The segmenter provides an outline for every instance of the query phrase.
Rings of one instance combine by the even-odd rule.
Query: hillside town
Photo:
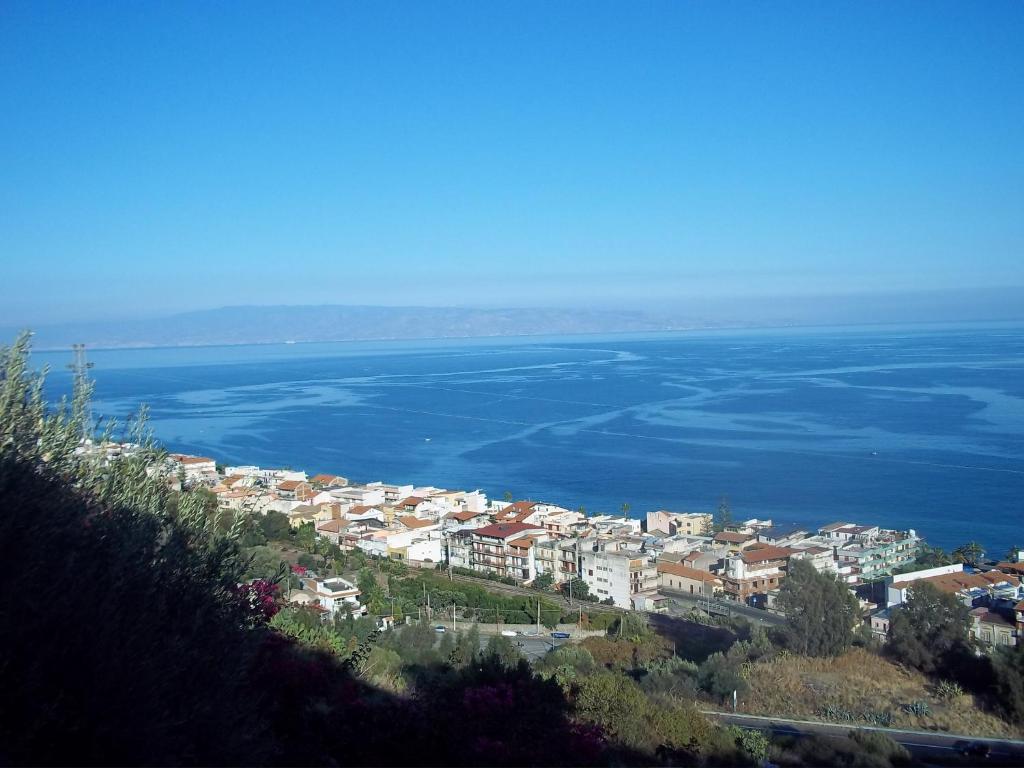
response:
[[[891,614],[905,602],[915,583],[926,582],[956,597],[970,609],[973,636],[985,646],[1014,646],[1024,631],[1024,564],[1019,550],[1011,560],[976,567],[958,563],[914,570],[912,565],[926,546],[919,533],[837,520],[819,527],[774,525],[771,520],[732,521],[708,512],[648,511],[642,520],[622,514],[588,514],[545,502],[489,499],[484,492],[377,482],[356,483],[341,475],[249,466],[222,466],[210,457],[170,454],[164,468],[174,488],[203,485],[215,496],[219,509],[261,515],[274,511],[286,515],[291,527],[312,526],[317,534],[345,551],[360,550],[368,556],[403,561],[412,566],[431,568],[444,566],[522,586],[541,583],[557,588],[582,580],[594,600],[623,609],[662,612],[670,600],[687,599],[711,605],[746,605],[772,611],[791,562],[804,559],[820,572],[833,573],[857,595],[864,619],[874,637],[885,641]],[[341,578],[313,579],[292,599],[314,603],[332,614],[339,610],[362,613],[358,588]],[[127,444],[92,448],[114,456],[133,448]]]

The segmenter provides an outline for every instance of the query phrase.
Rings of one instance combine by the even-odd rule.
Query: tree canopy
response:
[[[786,645],[798,653],[813,656],[833,656],[844,652],[853,640],[852,632],[858,619],[859,608],[856,598],[836,576],[819,572],[805,559],[791,559],[786,579],[781,586],[778,601],[788,620],[783,632]]]
[[[968,610],[954,595],[942,592],[929,582],[919,581],[912,584],[909,596],[905,603],[892,611],[890,618],[890,637],[885,649],[894,658],[927,674],[931,674],[951,664],[953,658],[969,649],[969,621]]]

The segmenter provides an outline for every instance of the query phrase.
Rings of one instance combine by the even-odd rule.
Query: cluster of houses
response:
[[[218,467],[212,458],[171,454],[172,478],[208,486],[222,508],[260,514],[275,511],[286,514],[293,528],[312,523],[317,534],[344,549],[429,567],[439,563],[507,578],[527,586],[540,576],[558,586],[581,578],[596,599],[624,608],[658,611],[673,597],[715,598],[771,608],[792,561],[802,558],[820,571],[834,574],[852,588],[885,580],[885,599],[860,600],[874,632],[884,638],[892,610],[898,610],[916,582],[925,581],[956,595],[969,606],[977,639],[993,645],[1014,643],[1024,629],[1024,592],[1020,580],[1024,564],[1004,563],[989,571],[967,569],[962,565],[894,575],[896,571],[915,560],[923,542],[914,530],[900,531],[839,521],[816,529],[773,525],[771,520],[750,519],[716,529],[711,512],[650,511],[643,520],[622,515],[592,515],[537,501],[494,501],[478,490],[466,491],[378,482],[354,483],[342,476],[246,466]],[[358,589],[337,579],[338,584],[311,584],[308,591],[328,610],[358,606]]]

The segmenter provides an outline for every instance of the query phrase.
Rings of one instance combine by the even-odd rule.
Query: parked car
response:
[[[437,625],[434,627],[434,631],[438,633],[442,633],[446,632],[446,628],[442,625]]]
[[[550,637],[557,639],[568,639],[571,635],[566,632],[562,632],[556,631],[550,633]]]
[[[515,631],[511,630],[503,630],[500,634],[505,637],[516,637],[519,633]]]

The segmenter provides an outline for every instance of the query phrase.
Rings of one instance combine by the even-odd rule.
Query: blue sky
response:
[[[0,323],[37,323],[238,304],[313,303],[525,305],[669,305],[688,296],[800,295],[1024,285],[1024,3],[497,2],[435,3],[51,3],[6,0],[0,7],[0,207]]]

